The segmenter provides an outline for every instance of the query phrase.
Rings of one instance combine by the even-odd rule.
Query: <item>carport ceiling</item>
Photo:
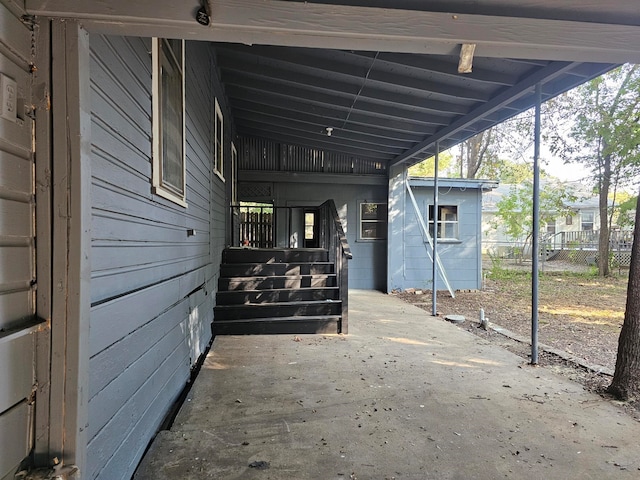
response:
[[[212,17],[209,27],[195,23],[195,14],[202,1],[137,0],[87,1],[64,0],[25,0],[26,10],[35,15],[79,19],[89,32],[121,35],[154,36],[213,41],[238,133],[386,161],[390,164],[413,163],[433,154],[436,142],[444,149],[532,106],[534,85],[541,83],[544,100],[625,62],[640,63],[640,10],[635,0],[431,0],[329,0],[325,1],[241,0],[207,0]],[[457,74],[458,57],[462,44],[477,44],[471,74]],[[329,138],[326,128],[333,128]]]
[[[610,69],[613,65],[488,58],[474,58],[472,74],[457,74],[458,57],[450,55],[429,55],[266,46],[216,44],[217,60],[239,134],[312,147],[394,163],[419,161],[434,153],[436,140],[444,148],[455,144],[534,105],[533,86],[541,81],[544,100]]]

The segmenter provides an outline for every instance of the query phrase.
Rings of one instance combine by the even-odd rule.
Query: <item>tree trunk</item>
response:
[[[482,166],[490,146],[493,140],[492,129],[490,128],[461,143],[460,151],[460,177],[465,179],[465,169],[466,171],[466,178],[474,178]]]
[[[614,377],[608,389],[609,393],[622,400],[627,400],[640,393],[640,205],[637,205],[630,267],[625,316],[619,339],[616,365]]]
[[[599,203],[600,227],[598,242],[598,263],[599,275],[603,277],[610,275],[609,264],[610,266],[609,257],[610,241],[608,216],[608,198],[611,180],[611,159],[609,154],[606,154],[603,160],[603,172],[600,181]]]

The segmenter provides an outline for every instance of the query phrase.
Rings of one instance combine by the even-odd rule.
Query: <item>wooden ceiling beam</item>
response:
[[[238,134],[267,139],[288,144],[320,149],[333,152],[356,156],[365,159],[388,161],[393,158],[393,155],[383,154],[374,151],[344,146],[339,146],[335,143],[332,143],[330,137],[326,137],[326,140],[313,140],[305,139],[295,135],[285,135],[280,132],[273,132],[244,127],[239,129]]]
[[[316,134],[326,134],[326,123],[306,121],[301,121],[244,110],[234,109],[234,117],[237,125],[246,124],[245,122],[251,122],[254,124],[261,123],[284,128],[304,131]],[[332,137],[346,139],[372,145],[376,145],[382,148],[387,147],[398,149],[397,153],[411,147],[414,142],[407,142],[396,139],[391,139],[359,132],[352,130],[332,127]]]
[[[286,126],[239,118],[237,124],[239,130],[251,129],[256,132],[269,132],[275,135],[282,135],[301,139],[303,143],[310,141],[323,141],[330,142],[335,150],[339,150],[345,146],[359,149],[363,151],[367,151],[371,154],[379,153],[394,156],[400,154],[405,148],[386,145],[378,145],[371,143],[358,140],[344,136],[344,132],[337,130],[333,130],[332,135],[329,137],[324,129],[307,130],[301,124]]]
[[[25,0],[27,11],[35,16],[77,18],[90,32],[142,36],[158,36],[223,42],[432,54],[458,55],[461,43],[475,43],[477,57],[517,58],[588,62],[619,63],[627,62],[640,63],[640,26],[578,21],[581,17],[579,11],[569,20],[461,13],[457,14],[389,8],[321,4],[275,0],[215,0],[210,26],[199,25],[195,19],[195,12],[201,3],[196,0],[183,2],[152,0],[129,1]]]
[[[316,125],[327,127],[327,117],[320,116],[298,111],[290,110],[277,106],[259,104],[241,99],[233,99],[231,105],[235,115],[237,113],[245,112],[257,115],[266,115],[270,117],[303,122],[311,122]],[[342,129],[347,131],[376,137],[382,139],[405,142],[410,144],[414,144],[420,141],[426,136],[432,134],[436,131],[436,127],[428,128],[422,127],[419,133],[411,132],[405,129],[392,129],[385,123],[384,127],[371,124],[360,124],[349,121]],[[340,124],[344,124],[345,116]]]
[[[248,57],[246,47],[238,46],[218,46],[222,66],[235,65],[237,69],[242,65],[254,65],[254,68],[268,68],[274,66],[288,70],[292,68],[299,72],[302,67],[310,72],[319,72],[319,78],[325,78],[329,75],[336,79],[361,84],[367,75],[369,80],[377,82],[381,85],[391,85],[404,88],[413,92],[428,92],[433,95],[446,97],[447,102],[459,100],[485,101],[489,98],[485,92],[468,86],[464,89],[458,88],[445,81],[435,81],[377,69],[375,63],[369,71],[373,58],[366,63],[350,61],[351,56],[345,52],[340,52],[327,50],[277,49],[261,46],[255,46],[251,48],[252,57]],[[233,52],[241,54],[242,60],[228,58],[233,56]]]

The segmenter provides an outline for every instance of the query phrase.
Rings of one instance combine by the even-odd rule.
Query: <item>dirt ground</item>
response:
[[[540,349],[539,364],[551,368],[581,383],[592,391],[602,393],[609,384],[615,367],[618,338],[624,317],[627,281],[626,271],[618,272],[610,278],[602,279],[594,276],[588,267],[565,262],[546,262],[540,275],[539,318],[539,342],[568,353],[585,364],[596,366],[595,371],[583,368]],[[440,317],[453,314],[465,316],[466,321],[459,326],[526,358],[530,358],[530,344],[512,340],[492,329],[486,330],[479,328],[480,308],[492,326],[501,327],[529,340],[531,334],[531,264],[503,264],[492,272],[490,263],[484,267],[485,277],[482,290],[457,292],[454,300],[447,292],[438,293],[437,310]],[[428,311],[432,312],[431,291],[412,291],[397,293],[405,301],[416,305]]]

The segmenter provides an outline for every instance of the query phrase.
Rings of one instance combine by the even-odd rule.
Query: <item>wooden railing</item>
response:
[[[543,248],[554,250],[598,250],[599,231],[573,231],[571,232],[559,232],[548,236],[540,243]],[[630,250],[633,240],[633,232],[612,231],[610,237],[610,246],[611,250],[622,250],[620,251]]]
[[[348,260],[352,258],[352,253],[349,245],[335,204],[333,200],[328,200],[319,207],[319,215],[320,227],[319,231],[320,239],[320,246],[328,250],[329,254],[329,260],[335,264],[337,279],[337,284],[342,305],[341,325],[338,332],[348,334]]]
[[[277,247],[276,230],[288,238],[288,248],[298,248],[303,246],[303,238],[298,238],[295,245],[292,243],[293,229],[292,217],[296,214],[304,215],[304,211],[311,207],[243,206],[233,205],[231,209],[232,224],[229,241],[231,246],[245,246],[255,248],[272,248]],[[334,200],[328,200],[318,207],[314,207],[318,212],[318,247],[328,250],[329,260],[334,264],[342,307],[341,324],[339,328],[340,333],[348,333],[348,260],[352,258],[352,253],[349,245]],[[283,225],[277,226],[277,221]],[[297,228],[301,228],[299,222]]]

